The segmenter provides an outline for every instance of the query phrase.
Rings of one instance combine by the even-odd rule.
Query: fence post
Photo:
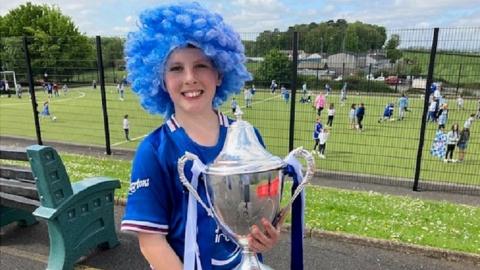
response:
[[[111,155],[110,135],[109,129],[109,125],[107,107],[106,95],[105,90],[104,69],[102,56],[101,41],[101,37],[96,35],[97,62],[98,72],[100,87],[102,104],[102,108],[104,121],[105,141],[106,145],[106,153],[107,155]]]
[[[434,32],[431,50],[430,56],[430,60],[428,70],[426,86],[424,98],[423,115],[422,113],[420,135],[415,172],[413,188],[413,191],[419,191],[418,187],[421,168],[422,155],[423,151],[424,142],[426,125],[426,118],[429,99],[429,94],[431,85],[433,81],[433,77],[435,61],[437,47],[438,39],[439,28],[434,28]]]
[[[456,96],[458,96],[458,93],[460,81],[462,69],[462,64],[459,65],[459,70],[457,82],[456,91]]]
[[[298,59],[298,32],[295,31],[293,34],[293,54],[292,73],[291,92],[292,90],[291,98],[290,115],[289,138],[289,152],[293,150],[294,146],[294,140],[295,118],[296,96],[297,75]]]
[[[36,96],[35,93],[35,87],[33,77],[29,52],[28,48],[28,44],[27,37],[23,35],[23,43],[24,53],[27,70],[27,77],[29,85],[29,91],[31,98],[32,110],[34,119],[37,141],[38,145],[43,145],[43,144],[41,136],[40,124],[38,116]]]

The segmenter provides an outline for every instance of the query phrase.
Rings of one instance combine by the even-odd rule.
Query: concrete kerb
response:
[[[360,236],[351,234],[319,230],[306,227],[305,230],[305,238],[313,238],[318,240],[325,239],[355,244],[368,247],[382,248],[382,249],[405,253],[406,254],[416,254],[428,257],[455,262],[461,262],[468,261],[480,266],[480,255],[476,254],[449,250],[424,246],[403,243],[396,241],[386,240]],[[115,201],[116,205],[124,207],[127,201],[123,198],[117,198]],[[282,232],[289,233],[291,229],[290,224],[284,224],[282,227]]]

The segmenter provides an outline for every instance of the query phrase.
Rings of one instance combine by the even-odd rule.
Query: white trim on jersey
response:
[[[168,229],[169,229],[168,225],[163,225],[150,222],[143,221],[129,220],[123,220],[121,223],[121,231],[134,231],[141,232],[154,233],[158,233],[167,235],[168,233]]]
[[[166,123],[169,128],[171,132],[173,132],[177,129],[181,127],[177,120],[175,118],[173,114],[171,117],[171,118],[166,121]],[[229,127],[229,123],[228,118],[226,115],[221,112],[218,111],[217,113],[220,125],[222,126]]]

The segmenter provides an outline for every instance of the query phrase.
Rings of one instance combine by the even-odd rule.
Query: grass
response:
[[[444,80],[455,86],[458,82],[462,84],[480,84],[480,56],[466,56],[441,53],[437,53],[435,63],[434,78]],[[403,53],[403,58],[415,59],[417,63],[419,63],[421,70],[420,74],[427,74],[430,53],[414,52],[407,51]],[[460,74],[460,82],[458,77]]]
[[[366,192],[350,191],[314,186],[307,186],[306,191],[306,223],[309,228],[353,234],[362,236],[453,250],[480,254],[480,208],[446,202],[422,200],[399,196],[384,195],[374,192]],[[116,197],[125,198],[128,191],[131,165],[129,161],[118,160],[107,157],[96,157],[81,155],[60,153],[72,181],[94,176],[106,175],[120,179],[122,186],[116,193]],[[284,199],[288,199],[290,195],[285,192]],[[290,190],[289,182],[285,190]]]
[[[323,170],[413,179],[420,134],[421,115],[423,108],[423,102],[418,95],[410,96],[410,112],[404,121],[392,121],[379,124],[378,120],[386,103],[396,101],[398,97],[388,96],[368,96],[361,94],[348,96],[348,104],[340,106],[338,102],[338,95],[330,95],[327,101],[335,103],[337,111],[327,146],[327,160],[317,160],[317,168]],[[105,145],[103,118],[99,91],[87,87],[71,89],[67,96],[52,98],[50,110],[57,118],[56,122],[46,118],[40,120],[43,141],[61,141],[93,145]],[[164,122],[161,117],[147,114],[138,104],[138,100],[130,91],[126,91],[126,101],[120,101],[114,86],[109,86],[106,90],[111,144],[113,148],[135,148],[143,137]],[[284,156],[288,153],[290,106],[283,101],[279,95],[272,95],[266,91],[258,91],[254,98],[253,109],[243,109],[245,113],[244,118],[259,129],[269,150],[275,155]],[[477,168],[480,163],[480,134],[478,124],[474,122],[466,162],[459,164],[445,164],[438,159],[431,156],[429,151],[437,124],[428,124],[423,148],[421,179],[440,182],[459,183],[469,185],[480,185],[480,174]],[[0,134],[35,138],[35,133],[30,101],[25,93],[23,99],[0,97]],[[310,150],[313,146],[312,132],[316,114],[310,105],[296,103],[294,147],[303,146]],[[349,104],[364,102],[366,105],[365,132],[359,133],[350,128],[347,117],[350,108]],[[476,110],[476,100],[466,100],[466,110],[457,110],[451,101],[447,128],[454,122],[462,124],[470,113]],[[128,142],[124,139],[122,121],[124,114],[129,114],[132,141]],[[40,105],[46,98],[45,93],[37,92],[37,99]],[[228,102],[220,109],[231,116]],[[243,105],[243,97],[238,95],[239,104]],[[322,116],[322,121],[326,122],[326,111]]]

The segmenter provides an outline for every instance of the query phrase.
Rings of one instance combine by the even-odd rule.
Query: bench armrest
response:
[[[36,209],[33,213],[35,216],[49,220],[55,218],[59,215],[63,213],[67,209],[75,206],[79,203],[83,203],[85,199],[94,194],[101,191],[112,190],[112,191],[117,188],[120,188],[120,180],[108,177],[93,177],[91,178],[87,178],[80,181],[72,184],[73,195],[68,198],[59,205],[56,209],[42,206]]]

